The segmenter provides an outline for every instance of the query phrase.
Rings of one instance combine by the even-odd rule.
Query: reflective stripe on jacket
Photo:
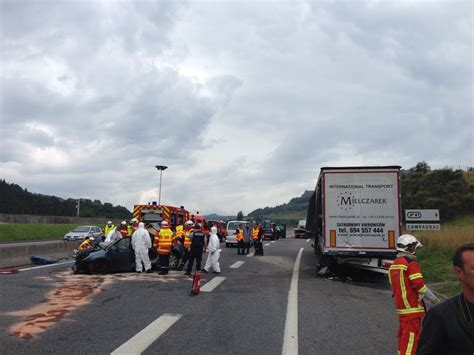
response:
[[[176,237],[178,238],[182,238],[184,234],[183,227],[182,225],[178,225],[177,227],[176,225]]]
[[[419,302],[419,294],[423,294],[427,289],[422,275],[420,269],[419,263],[414,259],[404,256],[399,256],[389,268],[389,281],[391,286],[396,307],[397,315],[402,318],[417,318],[425,316],[425,311],[423,303]]]
[[[115,226],[112,224],[111,226],[107,225],[105,226],[104,231],[104,235],[107,236],[110,231],[114,230]]]
[[[243,241],[243,230],[239,229],[236,232],[236,240],[239,241]]]
[[[156,247],[158,254],[168,255],[171,251],[173,237],[173,233],[171,229],[167,228],[161,228],[157,235],[157,237],[155,240]]]
[[[191,245],[191,238],[189,238],[190,234],[194,232],[194,229],[192,228],[190,229],[185,231],[184,234],[184,241],[183,245],[184,249],[188,249]]]

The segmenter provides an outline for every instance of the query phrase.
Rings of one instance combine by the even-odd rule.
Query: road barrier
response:
[[[62,241],[43,241],[41,242],[37,241],[20,243],[0,244],[0,268],[7,268],[26,265],[30,265],[30,256],[39,256],[53,258],[73,257],[73,249],[77,249],[81,242],[71,241],[66,242]]]

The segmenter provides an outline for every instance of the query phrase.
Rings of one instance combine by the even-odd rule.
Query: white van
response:
[[[243,230],[244,225],[247,221],[229,221],[227,224],[227,230],[226,247],[230,247],[232,245],[237,245],[236,235],[240,225],[241,225]]]

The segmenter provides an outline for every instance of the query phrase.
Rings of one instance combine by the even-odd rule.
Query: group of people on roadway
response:
[[[245,222],[245,227],[240,224],[238,230],[236,231],[237,249],[237,255],[244,255],[249,254],[252,241],[255,249],[255,255],[259,255],[263,256],[263,232],[260,224],[254,225],[251,229],[250,222]]]

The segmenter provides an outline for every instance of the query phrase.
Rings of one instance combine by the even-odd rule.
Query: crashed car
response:
[[[76,257],[76,262],[72,268],[75,273],[104,274],[115,272],[126,272],[135,271],[135,255],[130,238],[121,239],[110,244],[100,243],[96,244],[91,248],[77,252]],[[170,255],[170,269],[174,269],[178,267],[179,262],[184,253],[181,244],[175,242]],[[158,254],[154,248],[149,248],[149,255],[152,266],[152,270],[160,268]]]

